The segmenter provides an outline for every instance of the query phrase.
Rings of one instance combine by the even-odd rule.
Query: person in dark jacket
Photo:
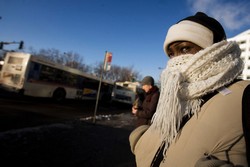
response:
[[[147,77],[144,77],[141,83],[142,87],[142,88],[145,92],[145,96],[143,101],[142,103],[142,107],[140,108],[138,108],[135,106],[132,107],[132,112],[136,117],[137,115],[136,127],[138,127],[142,125],[146,125],[150,124],[153,114],[155,113],[158,102],[159,96],[159,89],[158,87],[154,85],[154,81],[153,77],[149,76],[145,76]]]

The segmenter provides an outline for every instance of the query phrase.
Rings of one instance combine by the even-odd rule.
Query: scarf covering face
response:
[[[167,149],[179,132],[182,119],[185,116],[190,116],[199,112],[203,96],[216,90],[221,87],[230,83],[240,75],[243,69],[244,64],[240,57],[241,51],[238,45],[234,42],[220,41],[222,42],[216,43],[209,47],[204,49],[193,55],[189,54],[180,56],[173,58],[168,61],[166,69],[164,69],[161,75],[161,91],[156,111],[152,119],[153,130],[156,129],[160,131],[162,139],[165,143],[164,154],[165,155]]]

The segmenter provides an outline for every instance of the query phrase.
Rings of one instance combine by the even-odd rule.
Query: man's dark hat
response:
[[[154,85],[154,81],[153,77],[149,76],[146,76],[146,78],[145,76],[141,82],[142,85],[152,85],[153,86]]]

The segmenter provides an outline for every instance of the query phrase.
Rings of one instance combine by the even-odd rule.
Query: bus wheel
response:
[[[58,88],[54,91],[53,95],[53,99],[57,102],[60,102],[64,100],[66,96],[66,93],[64,89],[62,88]]]

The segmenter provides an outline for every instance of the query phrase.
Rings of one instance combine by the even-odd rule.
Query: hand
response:
[[[136,109],[138,108],[132,107],[132,114],[136,114],[138,110]]]

